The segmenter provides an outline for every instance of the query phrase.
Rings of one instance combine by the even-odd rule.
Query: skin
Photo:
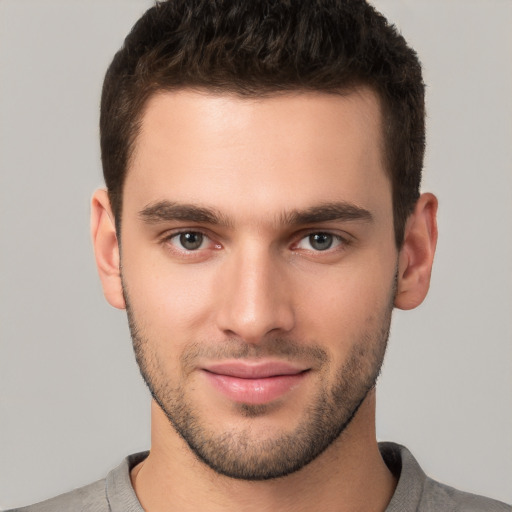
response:
[[[356,385],[378,368],[384,352],[392,305],[409,310],[422,302],[427,292],[437,236],[435,216],[438,203],[432,194],[423,194],[407,223],[404,244],[398,251],[394,241],[391,185],[383,164],[380,105],[373,91],[363,88],[345,96],[298,92],[254,100],[187,90],[158,94],[149,100],[123,191],[122,258],[106,191],[97,191],[92,202],[92,230],[97,263],[106,298],[115,307],[125,309],[128,296],[132,325],[143,340],[143,358],[164,403],[172,392],[181,389],[184,402],[212,440],[229,431],[234,450],[240,450],[242,435],[253,454],[261,444],[278,441],[308,419],[310,408],[334,385],[354,353],[364,354],[351,378]],[[150,456],[132,471],[132,483],[145,511],[283,510],[385,510],[397,483],[381,459],[375,436],[375,392],[372,387],[343,433],[311,462],[288,476],[261,481],[234,480],[199,461],[156,402],[152,403],[152,441]],[[307,370],[303,379],[279,397],[248,408],[219,392],[204,373],[204,366],[214,361],[238,357],[244,362],[286,360]],[[214,211],[218,218],[178,219],[161,205],[186,204]],[[299,215],[326,204],[342,204],[346,215],[328,221]],[[303,355],[281,354],[276,348],[281,340],[301,349],[316,347],[326,356],[327,364]],[[203,232],[205,239],[197,250],[184,250],[177,232]],[[316,233],[333,234],[333,245],[323,252],[312,246],[310,235]],[[357,209],[358,215],[346,216],[347,206]]]

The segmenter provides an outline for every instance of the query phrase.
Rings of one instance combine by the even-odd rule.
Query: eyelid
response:
[[[167,245],[174,252],[191,257],[193,257],[207,250],[217,250],[223,248],[223,244],[218,241],[218,237],[212,236],[211,231],[202,227],[197,227],[181,227],[168,230],[161,234],[158,238],[159,243]],[[311,253],[322,254],[332,253],[346,248],[354,242],[354,237],[345,231],[341,233],[337,230],[316,228],[308,228],[300,231],[293,236],[293,240],[289,247],[292,251],[307,251]],[[181,249],[175,245],[170,243],[170,240],[175,238],[184,233],[199,233],[208,240],[210,241],[210,246],[203,249],[189,250],[183,248]],[[340,243],[323,251],[312,249],[300,249],[296,246],[302,241],[313,234],[326,234],[330,235]]]
[[[208,230],[198,227],[179,227],[175,228],[169,229],[159,235],[158,238],[161,241],[165,241],[180,235],[188,233],[199,233],[208,239],[212,239],[212,237]]]
[[[217,241],[215,241],[208,231],[202,228],[180,228],[182,227],[164,232],[159,238],[159,243],[166,244],[169,249],[182,255],[186,255],[192,257],[210,249],[219,249],[223,246]],[[188,250],[185,248],[180,248],[173,244],[171,241],[181,235],[187,233],[197,233],[202,235],[206,241],[210,242],[210,247],[200,248],[193,250]]]
[[[320,254],[328,254],[347,247],[353,242],[353,237],[347,233],[340,233],[337,231],[330,229],[309,229],[301,231],[295,238],[295,240],[291,245],[292,250],[302,250]],[[316,234],[324,234],[332,236],[334,240],[340,242],[334,246],[324,250],[324,251],[312,249],[298,249],[298,244],[307,238]]]

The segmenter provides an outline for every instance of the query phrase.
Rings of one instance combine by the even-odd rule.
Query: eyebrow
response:
[[[229,227],[233,226],[233,222],[225,215],[214,209],[191,204],[185,204],[163,200],[148,205],[139,212],[139,217],[148,224],[154,224],[162,222],[177,221],[200,223]],[[319,204],[303,210],[293,210],[282,213],[279,217],[280,224],[287,225],[296,225],[313,224],[332,221],[358,221],[369,222],[373,221],[373,214],[368,210],[351,203],[342,201],[343,202],[331,202]]]
[[[310,224],[333,221],[356,221],[373,222],[373,216],[370,211],[349,202],[342,201],[340,202],[333,202],[325,203],[302,210],[293,210],[282,215],[282,222],[285,224],[297,225]]]
[[[164,200],[150,204],[144,208],[139,212],[139,216],[148,224],[152,224],[169,221],[180,221],[201,223],[205,223],[215,225],[229,226],[232,224],[227,217],[223,215],[219,212],[213,209],[190,204],[177,203]]]

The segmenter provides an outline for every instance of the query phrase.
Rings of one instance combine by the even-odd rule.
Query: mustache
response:
[[[328,353],[317,344],[306,344],[285,338],[276,337],[267,340],[263,340],[257,344],[250,344],[238,338],[228,338],[219,342],[206,341],[202,342],[191,342],[180,356],[181,363],[186,367],[194,366],[198,360],[219,361],[230,359],[250,359],[254,360],[266,358],[275,358],[305,362],[320,366],[328,362],[329,358]]]
[[[277,358],[300,362],[317,367],[323,367],[329,362],[330,358],[327,351],[320,344],[294,340],[286,337],[275,336],[262,339],[258,344],[248,343],[238,337],[229,337],[216,341],[209,340],[199,341],[195,340],[188,343],[180,356],[180,362],[184,368],[193,369],[199,360],[206,360],[210,362],[220,361],[228,359],[251,359],[256,360],[266,358]],[[123,293],[125,300],[129,327],[135,352],[137,354],[143,346],[149,344],[141,328],[135,321],[130,301],[123,282]]]

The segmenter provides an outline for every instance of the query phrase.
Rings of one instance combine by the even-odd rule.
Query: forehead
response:
[[[304,93],[289,93],[260,98],[243,98],[233,95],[221,95],[188,90],[158,93],[148,101],[126,179],[124,204],[142,207],[157,200],[171,200],[218,207],[220,202],[226,213],[247,214],[247,205],[251,205],[251,211],[268,212],[292,208],[306,208],[314,203],[344,200],[365,206],[369,203],[382,203],[382,208],[390,205],[390,185],[384,166],[380,105],[377,95],[368,89],[362,88],[348,94]]]

